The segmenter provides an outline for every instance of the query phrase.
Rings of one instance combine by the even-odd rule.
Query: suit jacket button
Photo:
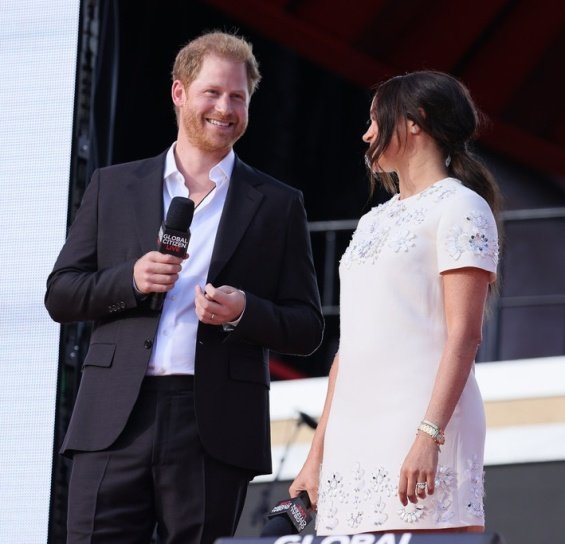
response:
[[[153,345],[153,341],[150,339],[146,339],[144,343],[145,350],[146,349],[151,349]]]

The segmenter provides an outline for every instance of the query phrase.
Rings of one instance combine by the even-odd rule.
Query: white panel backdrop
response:
[[[53,442],[59,334],[60,327],[51,321],[43,306],[45,281],[64,239],[67,213],[79,14],[79,0],[0,0],[0,235],[2,241],[0,245],[0,544],[45,544],[47,537]]]

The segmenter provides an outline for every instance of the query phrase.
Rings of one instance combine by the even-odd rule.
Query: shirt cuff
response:
[[[233,321],[227,322],[222,325],[225,332],[230,332],[234,330],[241,320],[245,311],[246,307],[246,296],[244,291],[240,290],[239,291],[243,294],[244,298],[244,306],[243,310],[237,319]]]
[[[141,301],[145,300],[148,296],[148,294],[143,293],[139,290],[137,286],[134,278],[132,278],[132,284],[136,300]]]

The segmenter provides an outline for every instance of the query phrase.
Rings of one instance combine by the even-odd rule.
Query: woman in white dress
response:
[[[370,108],[370,125],[363,138],[369,145],[366,159],[374,179],[394,194],[391,199],[363,216],[340,263],[340,348],[330,371],[326,401],[305,465],[290,488],[291,497],[306,489],[317,512],[316,529],[319,535],[398,531],[484,531],[483,488],[483,460],[485,424],[482,400],[474,376],[474,359],[480,342],[485,303],[490,285],[495,281],[498,256],[497,230],[493,212],[497,209],[497,189],[491,174],[467,150],[478,129],[479,115],[465,87],[456,79],[444,73],[424,71],[391,78],[378,87]]]

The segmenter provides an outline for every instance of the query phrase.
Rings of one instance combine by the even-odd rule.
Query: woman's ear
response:
[[[407,125],[408,123],[408,131],[412,134],[419,134],[421,130],[420,126],[414,121],[412,120],[408,120]]]

